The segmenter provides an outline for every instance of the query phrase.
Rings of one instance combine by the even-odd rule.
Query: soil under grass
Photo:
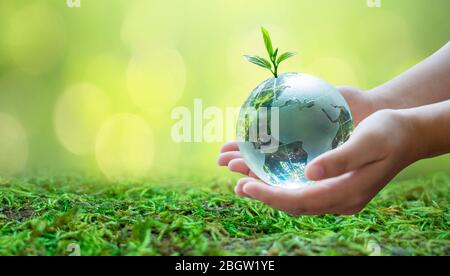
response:
[[[234,196],[232,192],[233,184],[230,180],[203,180],[207,188],[164,187],[171,179],[142,182],[113,183],[100,179],[80,176],[0,178],[0,255],[68,255],[68,244],[79,244],[82,255],[367,255],[371,253],[367,244],[379,244],[382,255],[450,255],[450,177],[444,173],[432,176],[391,184],[360,214],[353,216],[326,216],[293,218],[283,213],[268,208],[262,204]]]

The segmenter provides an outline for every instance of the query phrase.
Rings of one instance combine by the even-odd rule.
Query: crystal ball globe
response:
[[[343,144],[350,136],[354,126],[350,110],[345,100],[337,89],[321,79],[303,73],[286,73],[274,78],[268,79],[255,88],[243,105],[240,111],[237,124],[237,142],[243,158],[251,170],[263,181],[272,185],[287,188],[296,188],[313,183],[307,179],[304,172],[306,165],[321,154],[336,148]]]

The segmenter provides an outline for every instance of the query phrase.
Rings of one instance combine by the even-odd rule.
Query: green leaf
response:
[[[244,55],[244,58],[248,61],[254,64],[267,69],[271,70],[271,66],[272,67],[269,61],[263,58],[257,56],[249,55]]]
[[[281,55],[279,57],[277,61],[277,64],[279,64],[283,61],[287,59],[296,55],[296,53],[292,52],[286,52]]]
[[[273,59],[275,61],[277,57],[279,49],[277,48],[274,52],[272,57],[272,61]]]
[[[274,56],[273,55],[273,48],[271,39],[269,34],[267,30],[263,27],[261,27],[261,29],[265,45],[265,46],[270,57]]]

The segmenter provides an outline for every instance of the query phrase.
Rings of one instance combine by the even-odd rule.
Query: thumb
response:
[[[375,142],[376,139],[372,136],[368,135],[353,135],[346,143],[341,146],[318,157],[308,164],[305,170],[305,173],[308,179],[315,181],[338,176],[348,172],[353,171],[367,164],[378,161],[384,158],[382,154],[384,153],[379,147],[384,145]]]

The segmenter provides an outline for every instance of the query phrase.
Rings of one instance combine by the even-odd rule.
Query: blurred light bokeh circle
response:
[[[112,101],[118,100],[117,97],[123,94],[123,97],[129,97],[124,91],[126,91],[126,86],[125,82],[126,78],[126,70],[129,58],[110,51],[102,51],[101,53],[93,52],[82,54],[75,53],[67,57],[66,60],[63,73],[63,81],[66,83],[76,83],[80,81],[91,83],[93,84],[103,91],[107,92]]]
[[[78,155],[87,155],[94,152],[96,136],[102,124],[111,114],[111,107],[110,100],[105,93],[92,84],[86,83],[79,83],[68,88],[61,94],[56,103],[53,120],[56,133],[59,140],[66,149],[72,153]]]
[[[28,157],[28,146],[26,134],[24,129],[18,120],[8,114],[0,113],[0,176],[10,176],[21,172],[25,168]]]
[[[133,102],[146,113],[153,113],[156,111],[162,111],[167,110],[174,106],[180,99],[184,90],[186,82],[186,70],[184,61],[179,52],[175,49],[168,46],[136,52],[128,65],[127,78],[127,82],[128,92]]]
[[[109,178],[114,180],[129,177],[142,177],[148,175],[152,166],[154,151],[154,141],[152,131],[146,121],[140,116],[128,113],[121,113],[113,116],[106,121],[101,128],[97,136],[95,152],[98,165],[101,171]]]
[[[63,21],[56,10],[55,12],[47,3],[40,1],[32,1],[32,3],[19,10],[12,16],[8,22],[9,26],[5,35],[7,47],[12,58],[20,69],[25,72],[31,74],[38,74],[47,72],[53,68],[62,57],[65,50],[65,31],[63,27]]]

